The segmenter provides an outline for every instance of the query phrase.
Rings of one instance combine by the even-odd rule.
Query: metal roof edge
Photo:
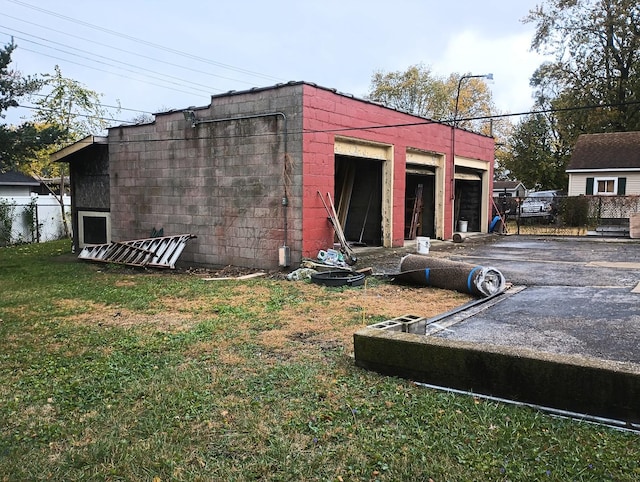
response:
[[[193,106],[186,107],[182,109],[173,109],[163,112],[154,113],[154,115],[166,115],[184,111],[185,110],[205,110],[211,108],[214,99],[247,94],[262,92],[293,86],[307,86],[333,93],[337,95],[368,104],[380,107],[419,119],[430,123],[452,127],[451,123],[436,120],[420,116],[410,112],[385,105],[379,102],[360,97],[331,88],[307,81],[290,81],[285,83],[280,83],[269,86],[261,87],[257,87],[241,90],[231,90],[223,93],[211,95],[212,102],[208,105],[199,107]],[[456,128],[482,137],[493,138],[492,136],[473,131],[459,127]]]
[[[37,186],[40,184],[37,179],[32,176],[19,171],[9,170],[5,172],[0,172],[0,185],[7,186]]]
[[[51,154],[50,157],[51,161],[58,162],[64,158],[70,155],[80,151],[95,144],[108,144],[108,138],[103,136],[96,136],[90,135],[82,139]]]

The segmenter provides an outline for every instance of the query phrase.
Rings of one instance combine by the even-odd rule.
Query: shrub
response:
[[[8,246],[11,242],[11,238],[13,219],[13,215],[15,204],[3,199],[0,199],[0,246]]]
[[[588,224],[589,218],[589,199],[584,196],[574,196],[570,197],[565,197],[560,200],[558,209],[560,217],[565,225],[570,226],[584,226]]]

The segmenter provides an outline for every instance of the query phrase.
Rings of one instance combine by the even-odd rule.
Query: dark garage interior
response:
[[[456,178],[455,183],[455,201],[454,206],[455,212],[454,221],[455,219],[454,231],[458,231],[459,221],[464,220],[468,221],[467,231],[472,232],[481,232],[480,225],[482,201],[482,187],[480,179],[462,179]],[[476,173],[475,177],[480,177]]]
[[[382,161],[371,159],[336,155],[335,160],[335,197],[336,209],[347,240],[354,245],[382,246]]]
[[[407,170],[405,194],[405,239],[409,240],[414,239],[418,236],[423,236],[435,238],[435,172],[425,169],[415,170],[408,167]]]

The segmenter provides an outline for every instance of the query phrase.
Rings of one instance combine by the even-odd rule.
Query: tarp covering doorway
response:
[[[383,162],[373,159],[335,155],[335,195],[339,221],[343,227],[346,239],[350,242],[372,246],[382,246],[382,188],[381,183]]]

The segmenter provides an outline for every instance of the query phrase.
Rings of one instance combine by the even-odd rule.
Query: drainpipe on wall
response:
[[[288,171],[289,165],[288,142],[288,135],[287,118],[285,114],[279,111],[257,114],[252,114],[241,116],[216,119],[196,119],[194,110],[185,110],[183,113],[186,120],[191,123],[191,127],[194,128],[200,124],[215,123],[251,119],[270,117],[276,116],[283,118],[283,133],[284,155],[282,183],[283,181],[283,195],[282,199],[283,213],[283,225],[284,235],[283,244],[279,249],[279,266],[287,268],[290,264],[290,250],[288,244],[288,208],[289,204],[288,193]]]

